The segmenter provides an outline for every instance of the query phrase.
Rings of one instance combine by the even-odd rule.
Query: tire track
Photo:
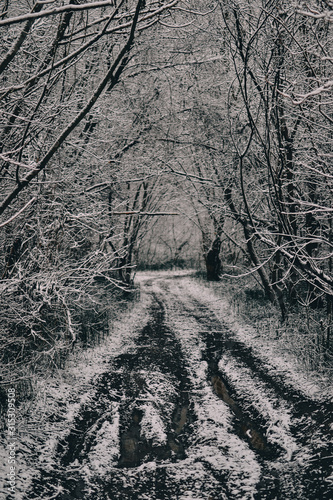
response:
[[[57,467],[50,471],[41,471],[26,499],[45,498],[56,491],[58,500],[95,498],[130,499],[140,498],[144,491],[149,491],[149,498],[169,498],[170,491],[174,490],[176,496],[181,488],[166,471],[185,459],[192,423],[195,417],[189,397],[190,385],[181,349],[172,331],[167,328],[164,321],[164,307],[155,294],[150,313],[151,318],[136,340],[136,348],[112,360],[108,370],[98,380],[93,397],[81,408],[66,437],[58,443],[55,460]],[[98,439],[109,440],[109,460],[103,463],[104,469],[100,476],[96,470],[101,468],[98,463]],[[160,463],[160,467],[150,467],[154,463]],[[139,469],[147,466],[144,474]],[[111,432],[113,436],[105,436]]]
[[[327,500],[331,498],[328,485],[324,480],[332,451],[328,444],[329,406],[312,401],[284,382],[283,377],[272,372],[251,349],[234,338],[234,334],[203,302],[192,297],[188,291],[177,287],[177,281],[166,278],[143,283],[141,293],[152,296],[148,323],[135,333],[135,346],[111,360],[106,371],[98,378],[91,396],[81,407],[68,432],[58,443],[52,467],[40,471],[25,499],[36,500],[41,498],[115,500],[229,500],[272,499],[283,500]],[[294,456],[285,453],[295,441]]]
[[[160,286],[167,295],[174,294],[171,309],[176,314],[194,318],[198,326],[198,331],[204,347],[202,351],[203,359],[207,362],[209,375],[213,389],[229,406],[235,416],[237,434],[249,442],[250,446],[259,454],[263,471],[256,498],[324,499],[330,499],[333,494],[329,484],[325,480],[331,472],[333,450],[331,437],[332,431],[332,404],[328,402],[321,403],[311,400],[285,382],[280,374],[271,374],[269,366],[264,365],[261,359],[248,347],[235,338],[233,333],[205,304],[183,292],[177,293],[170,289],[168,282],[161,282]],[[266,439],[272,429],[272,423],[267,415],[247,397],[244,388],[237,378],[230,376],[233,370],[224,370],[223,360],[234,360],[233,367],[258,386],[267,398],[266,404],[272,401],[275,406],[290,414],[289,440],[293,439],[298,445],[298,456],[303,452],[306,457],[293,460],[290,449],[285,460],[281,456],[283,444]]]

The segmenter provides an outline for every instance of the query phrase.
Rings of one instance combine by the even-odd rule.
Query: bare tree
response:
[[[143,179],[137,195],[131,196],[139,184],[131,182],[136,173],[121,162],[117,152],[125,147],[111,129],[118,126],[123,110],[113,93],[135,55],[135,38],[165,18],[177,2],[122,2],[115,4],[105,1],[84,3],[74,0],[64,5],[60,2],[38,3],[31,10],[28,2],[9,2],[7,11],[1,18],[0,31],[4,42],[0,51],[2,127],[0,135],[1,243],[4,250],[1,255],[0,301],[6,314],[2,317],[1,357],[3,362],[22,359],[40,363],[45,358],[58,363],[64,352],[80,338],[82,327],[81,314],[105,312],[103,295],[128,286],[133,251],[142,223],[148,216],[133,217],[122,223],[117,215],[110,218],[109,209],[116,210],[115,204],[109,203],[109,193],[128,172],[131,187],[128,202],[132,209],[148,209],[152,186]],[[104,244],[108,237],[116,244],[114,250]],[[125,135],[132,125],[130,120],[121,131]],[[105,108],[110,111],[105,123]],[[139,126],[139,135],[144,133],[144,127]],[[9,343],[8,331],[14,332]],[[116,233],[122,224],[122,235]]]

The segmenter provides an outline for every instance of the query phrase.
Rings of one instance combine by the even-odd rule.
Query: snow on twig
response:
[[[36,200],[36,197],[33,197],[32,199],[28,201],[24,207],[23,207],[15,214],[9,219],[6,221],[0,224],[0,228],[1,228],[12,222],[15,219],[29,206]]]
[[[113,6],[113,0],[107,0],[98,2],[88,3],[78,5],[72,4],[42,11],[43,12],[38,12],[30,13],[6,19],[0,20],[0,27],[3,26],[20,23],[26,21],[26,20],[37,19],[48,16],[60,14],[66,12],[80,11],[85,10],[104,7],[109,6]]]

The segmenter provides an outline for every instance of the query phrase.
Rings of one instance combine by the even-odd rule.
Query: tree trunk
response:
[[[220,255],[221,242],[219,237],[217,237],[212,244],[212,245],[205,258],[207,274],[207,280],[212,281],[220,281],[220,274],[222,269]]]

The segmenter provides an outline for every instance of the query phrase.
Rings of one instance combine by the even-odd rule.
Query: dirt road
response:
[[[39,498],[113,500],[212,499],[332,499],[332,443],[330,439],[332,406],[327,399],[309,398],[276,364],[271,363],[231,328],[228,318],[223,319],[216,313],[218,302],[211,307],[211,296],[203,297],[186,276],[171,277],[141,277],[141,294],[150,297],[148,321],[135,334],[135,345],[112,359],[97,381],[92,396],[82,405],[67,434],[58,442],[52,468],[39,472],[30,491],[26,496],[28,500]]]

